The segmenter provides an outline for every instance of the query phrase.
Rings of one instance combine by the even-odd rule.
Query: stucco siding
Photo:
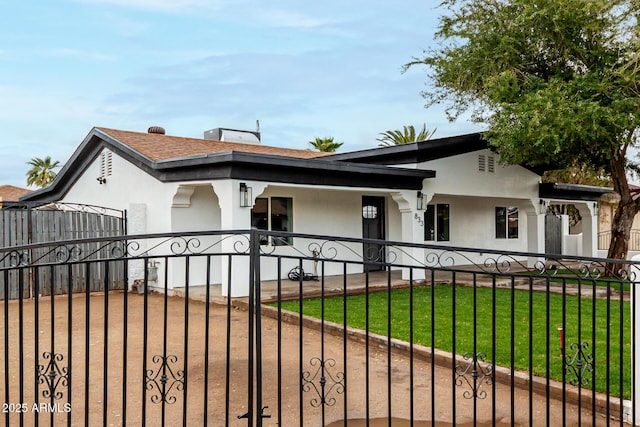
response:
[[[508,166],[499,164],[499,156],[488,150],[482,150],[468,153],[418,164],[416,168],[436,171],[436,178],[425,180],[425,190],[428,194],[469,195],[485,197],[524,198],[534,199],[538,197],[538,184],[541,178],[536,174],[520,166]],[[479,155],[485,156],[486,165],[484,171],[479,171]],[[491,155],[494,160],[493,172],[489,172],[488,159]]]
[[[144,203],[147,207],[147,232],[167,232],[170,228],[170,211],[171,201],[176,184],[168,185],[157,180],[126,160],[112,152],[112,174],[106,177],[106,183],[100,184],[96,179],[101,176],[101,156],[99,155],[65,195],[63,201],[109,207],[114,209],[127,210],[132,203]]]
[[[449,204],[450,214],[450,242],[423,242],[431,244],[439,244],[447,246],[460,246],[464,247],[527,252],[527,217],[524,204],[520,201],[511,199],[449,196],[437,196],[429,203],[436,204]],[[496,238],[495,207],[518,207],[518,238]]]

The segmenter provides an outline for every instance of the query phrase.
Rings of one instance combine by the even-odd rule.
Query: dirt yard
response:
[[[66,424],[68,416],[73,426],[122,425],[126,415],[126,425],[160,425],[163,419],[166,426],[185,425],[225,426],[227,400],[229,404],[229,426],[247,426],[247,421],[237,417],[247,411],[248,363],[248,312],[234,309],[229,320],[226,306],[211,304],[207,322],[205,302],[190,301],[187,307],[183,298],[150,295],[145,311],[144,296],[128,293],[125,318],[125,293],[92,294],[87,307],[85,296],[42,298],[38,302],[24,301],[21,317],[19,301],[0,302],[0,402],[8,402],[0,416],[0,424],[6,424],[19,425],[22,410],[24,425],[34,425],[37,416],[39,426]],[[267,426],[299,426],[344,425],[345,411],[350,426],[365,425],[356,420],[367,417],[367,388],[369,392],[368,415],[388,425],[389,409],[394,419],[394,426],[409,425],[403,421],[410,418],[410,383],[409,358],[392,353],[390,362],[386,350],[371,348],[368,355],[364,344],[348,341],[346,347],[340,337],[326,335],[322,341],[320,332],[290,324],[281,324],[281,357],[278,361],[278,323],[274,319],[262,317],[263,402],[270,417],[263,424]],[[437,398],[435,408],[431,407],[431,368],[428,363],[416,361],[413,370],[414,416],[416,420],[438,420],[442,426],[451,425],[455,398],[457,423],[469,423],[473,418],[473,401],[463,397],[464,387],[453,387],[451,369],[436,367],[435,389]],[[496,385],[496,420],[508,422],[510,414],[510,391],[506,386]],[[529,394],[517,390],[515,399],[516,425],[527,425],[529,417]],[[320,359],[327,361],[327,406],[318,405],[320,380],[314,376]],[[57,377],[48,375],[55,369],[42,369],[46,375],[38,376],[36,363],[46,367],[50,361],[42,357],[45,352],[59,354]],[[492,402],[490,386],[487,399],[477,401],[478,419],[490,423]],[[545,400],[536,396],[534,400],[534,425],[545,425]],[[163,403],[161,392],[161,359],[163,354],[176,356],[167,358],[167,392]],[[52,401],[42,396],[47,384],[36,384],[52,378],[60,398]],[[561,402],[551,401],[552,423],[561,422],[563,409]],[[576,408],[564,407],[568,425],[575,425]],[[144,381],[145,336],[146,344],[147,377],[157,381]],[[209,350],[205,349],[206,322],[210,327]],[[54,382],[69,369],[68,381]],[[582,425],[591,426],[589,414],[585,412]],[[185,346],[185,323],[188,307],[188,338]],[[301,392],[301,370],[308,381]],[[5,318],[9,319],[6,331],[10,339],[5,343]],[[59,404],[33,407],[35,402]],[[166,301],[166,335],[163,314]],[[605,419],[598,415],[597,422],[605,425]],[[346,390],[341,377],[346,372]],[[66,413],[64,403],[69,403],[70,412]],[[74,339],[68,341],[69,327]],[[227,376],[227,352],[229,356],[229,372]],[[22,334],[24,346],[18,345]]]

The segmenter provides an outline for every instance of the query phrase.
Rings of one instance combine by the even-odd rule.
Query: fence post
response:
[[[625,414],[625,421],[629,422],[633,420],[635,426],[640,424],[640,399],[638,394],[640,390],[640,334],[637,329],[636,325],[640,325],[640,289],[637,288],[640,286],[640,264],[635,264],[640,262],[640,255],[636,255],[632,257],[631,274],[630,292],[631,300],[631,339],[632,355],[631,360],[632,396],[630,414]],[[629,408],[625,405],[624,411],[627,412]]]

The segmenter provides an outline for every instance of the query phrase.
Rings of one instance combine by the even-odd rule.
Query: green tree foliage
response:
[[[637,146],[637,133],[640,123],[640,44],[638,18],[640,9],[636,0],[445,0],[441,5],[448,10],[441,19],[436,37],[443,41],[439,48],[429,51],[405,66],[427,65],[431,85],[423,94],[430,105],[445,102],[450,119],[470,110],[474,121],[489,125],[485,136],[499,153],[503,162],[536,166],[553,164],[560,170],[574,165],[602,171],[611,176],[614,189],[622,197],[613,222],[610,257],[626,258],[632,219],[640,209],[640,198],[635,201],[627,181],[627,172],[638,171],[638,164],[627,156],[629,149]]]
[[[43,159],[36,157],[26,163],[32,166],[30,170],[26,173],[27,179],[27,185],[30,186],[44,187],[50,184],[55,179],[56,175],[55,169],[59,167],[59,161],[52,162],[51,156],[48,156]]]
[[[406,144],[421,141],[425,141],[431,138],[435,132],[435,128],[433,131],[427,130],[426,124],[423,124],[423,128],[417,134],[413,125],[403,126],[403,130],[390,130],[380,133],[381,137],[377,139],[380,143],[380,147]]]
[[[316,137],[314,141],[309,141],[309,144],[316,150],[322,152],[334,152],[344,144],[341,142],[334,142],[334,137],[326,137],[322,138]]]
[[[606,187],[610,187],[613,186],[611,176],[602,168],[597,170],[590,168],[585,165],[579,165],[575,164],[567,168],[558,170],[552,170],[546,171],[542,177],[542,182],[546,182],[553,183],[558,182],[582,185],[586,185]]]
[[[609,187],[613,185],[610,177],[603,168],[596,170],[583,165],[574,164],[566,169],[546,171],[542,177],[542,182],[547,182],[551,183],[560,182],[573,184],[599,186]],[[577,225],[582,219],[579,210],[572,204],[553,204],[548,207],[547,213],[552,213],[558,215],[568,215],[571,227]]]

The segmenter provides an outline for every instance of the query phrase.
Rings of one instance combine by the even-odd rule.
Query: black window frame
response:
[[[450,241],[450,230],[451,226],[450,213],[450,204],[446,203],[440,203],[436,204],[427,204],[424,214],[424,241],[431,241],[446,242]]]
[[[261,230],[270,231],[293,231],[293,197],[272,196],[270,197],[257,197],[255,203],[251,210],[251,226]],[[288,246],[293,244],[293,237],[277,237],[273,236],[270,240],[265,236],[260,238],[260,245],[283,246]],[[284,215],[274,212],[274,200],[278,202],[283,202],[286,212]],[[259,212],[255,212],[256,206],[265,204],[266,200],[266,212],[263,208]],[[286,225],[282,224],[286,221]]]

